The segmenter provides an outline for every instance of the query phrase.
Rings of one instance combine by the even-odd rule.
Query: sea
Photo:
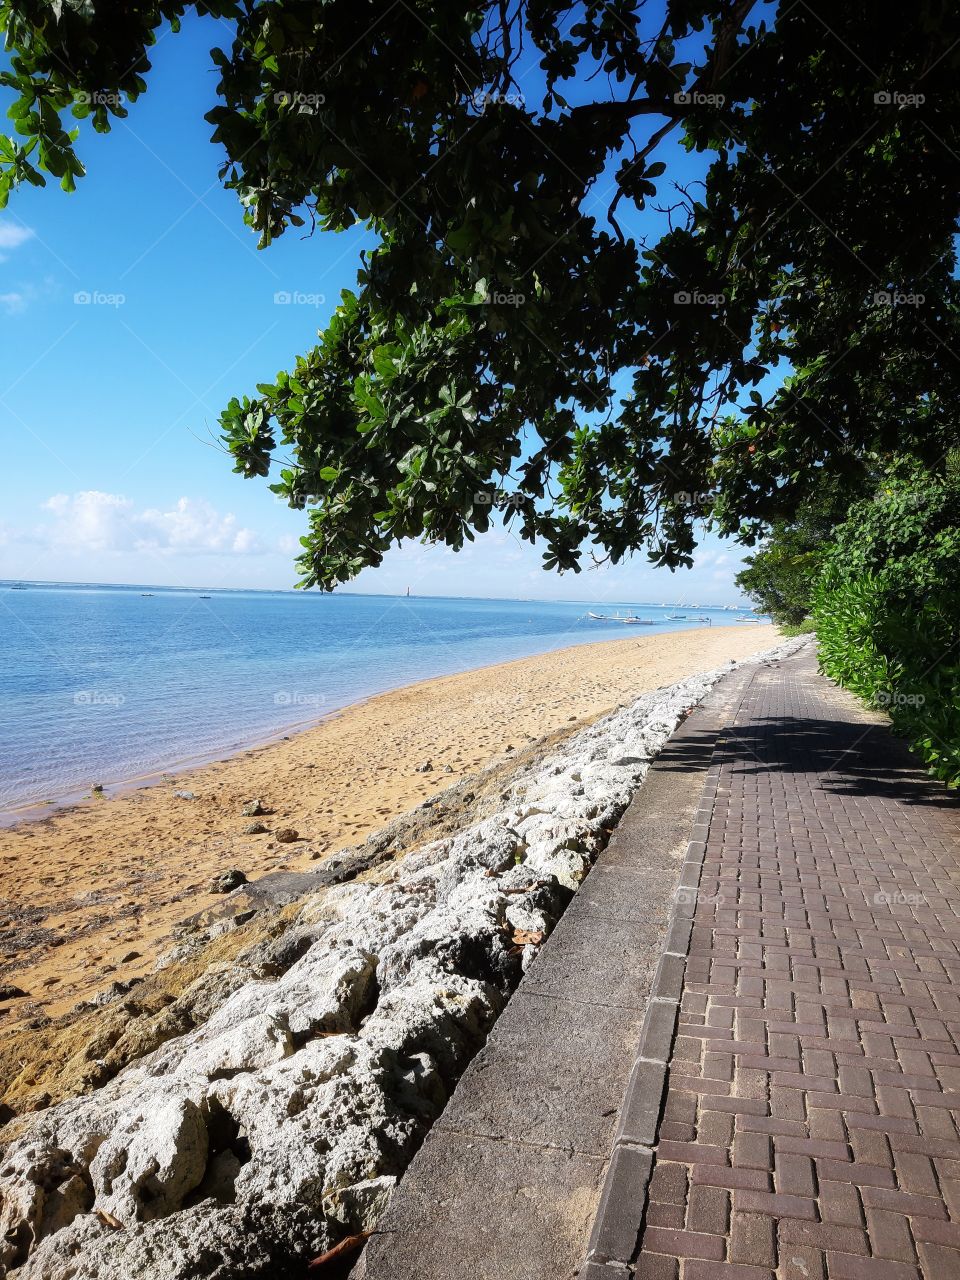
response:
[[[23,811],[79,798],[95,785],[112,788],[215,759],[305,728],[346,705],[409,683],[580,644],[668,632],[734,621],[738,613],[720,609],[621,602],[571,602],[222,590],[199,591],[150,587],[0,582],[0,821],[10,821]],[[628,627],[616,622],[616,614],[654,619],[654,625]]]

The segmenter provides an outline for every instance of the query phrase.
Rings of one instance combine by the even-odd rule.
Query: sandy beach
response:
[[[14,984],[28,995],[0,1005],[0,1028],[63,1013],[117,979],[146,975],[169,944],[173,925],[216,900],[207,887],[212,875],[236,867],[252,880],[271,870],[311,868],[329,851],[354,844],[430,796],[492,762],[503,761],[545,735],[572,731],[643,692],[775,645],[779,632],[767,625],[713,628],[600,642],[411,685],[356,705],[298,735],[115,797],[95,799],[0,832],[0,908],[0,984]],[[252,800],[265,810],[260,819],[243,813]],[[291,844],[274,838],[285,827],[298,833]],[[247,835],[245,829],[258,820],[267,832]]]

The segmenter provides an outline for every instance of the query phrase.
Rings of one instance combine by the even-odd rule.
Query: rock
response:
[[[241,885],[247,883],[247,878],[241,870],[233,868],[217,874],[209,881],[208,892],[220,894],[230,893]]]
[[[28,993],[19,987],[12,984],[2,984],[0,987],[0,1001],[23,998],[27,998]]]
[[[431,760],[427,760],[416,767],[416,772],[421,773],[433,772],[433,765]]]
[[[197,799],[195,793],[189,790],[174,790],[174,797],[190,801]]]
[[[137,959],[141,958],[141,953],[135,950],[131,950],[122,957],[120,963],[129,963]]]
[[[94,1207],[127,1225],[163,1217],[181,1205],[186,1195],[200,1184],[207,1164],[208,1136],[201,1109],[181,1083],[161,1082],[150,1091],[149,1103],[127,1114],[109,1131],[88,1167],[95,1194]]]
[[[103,784],[98,783],[91,786],[91,792],[96,795],[100,795],[104,793],[104,788]]]
[[[283,844],[296,842],[300,837],[297,830],[293,828],[280,828],[275,833],[275,840],[279,843]]]
[[[252,817],[266,814],[268,811],[259,799],[255,799],[248,802],[243,806],[242,815]]]
[[[268,828],[261,822],[256,821],[247,825],[244,829],[244,834],[249,835],[256,835],[268,833]]]
[[[504,749],[504,753],[510,753],[516,750],[512,744],[508,744]]]
[[[446,763],[443,767],[443,772],[447,774],[454,772],[453,767]]]

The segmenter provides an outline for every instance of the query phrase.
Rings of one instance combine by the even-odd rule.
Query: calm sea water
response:
[[[703,626],[695,621],[667,621],[670,613],[706,614],[719,624],[733,621],[731,612],[638,606],[627,602],[598,606],[570,603],[249,592],[185,592],[159,588],[32,585],[22,591],[0,581],[0,811],[62,798],[99,783],[107,785],[222,755],[304,725],[361,698],[415,681],[577,644]],[[661,619],[655,627],[628,628],[587,618],[591,606],[597,613],[632,612]]]

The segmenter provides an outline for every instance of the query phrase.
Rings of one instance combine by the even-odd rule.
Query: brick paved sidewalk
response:
[[[636,1275],[637,1280],[948,1280],[960,1277],[960,1019],[960,839],[960,806],[946,791],[925,779],[884,726],[817,673],[812,650],[777,665],[758,669],[721,744],[718,790],[707,838],[683,991],[639,1252],[627,1270],[595,1256],[583,1277]]]

